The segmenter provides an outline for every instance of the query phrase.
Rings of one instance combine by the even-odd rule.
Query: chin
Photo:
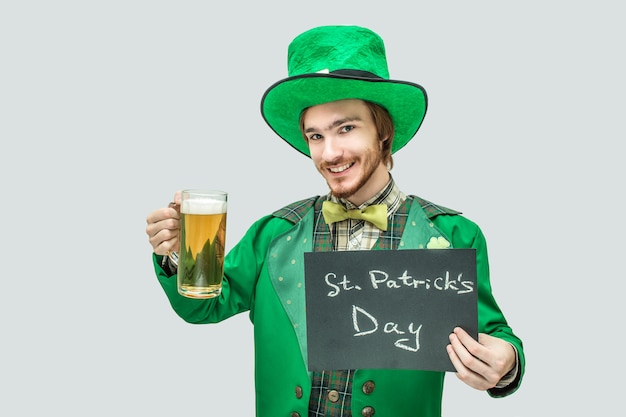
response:
[[[342,198],[346,199],[353,195],[355,191],[353,187],[347,187],[344,185],[339,185],[335,184],[334,186],[329,182],[328,184],[331,192],[334,196],[338,198]]]

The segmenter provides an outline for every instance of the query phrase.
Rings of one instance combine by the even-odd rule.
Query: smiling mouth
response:
[[[329,171],[333,173],[339,173],[343,172],[348,169],[355,164],[352,162],[341,166],[337,167],[328,168]]]

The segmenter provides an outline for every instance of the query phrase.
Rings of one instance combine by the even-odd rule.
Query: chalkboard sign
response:
[[[474,249],[421,249],[413,250],[349,251],[305,253],[306,308],[309,370],[391,368],[442,371],[455,371],[446,351],[450,333],[459,325],[477,340],[477,311],[476,258]]]

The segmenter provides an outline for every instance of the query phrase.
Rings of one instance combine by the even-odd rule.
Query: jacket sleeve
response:
[[[472,248],[476,250],[478,299],[478,331],[504,340],[512,344],[516,348],[518,368],[516,378],[505,387],[488,390],[489,395],[493,397],[503,397],[513,393],[520,387],[525,367],[525,360],[522,341],[513,331],[506,320],[492,293],[486,240],[481,230],[475,223],[460,215],[441,215],[432,220],[440,230],[449,237],[454,248]]]
[[[186,322],[197,324],[210,323],[216,323],[245,311],[253,310],[254,306],[256,283],[264,262],[267,250],[274,236],[288,229],[292,224],[288,221],[271,216],[266,216],[253,224],[238,243],[226,255],[224,263],[224,274],[221,295],[210,299],[195,299],[184,297],[177,292],[177,276],[168,274],[161,266],[162,256],[153,254],[153,262],[157,278],[165,293],[174,311]]]

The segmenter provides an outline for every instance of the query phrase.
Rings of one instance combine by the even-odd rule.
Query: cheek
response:
[[[310,142],[308,147],[310,156],[316,165],[321,161],[323,148],[320,146],[316,146],[315,144],[311,145]]]

